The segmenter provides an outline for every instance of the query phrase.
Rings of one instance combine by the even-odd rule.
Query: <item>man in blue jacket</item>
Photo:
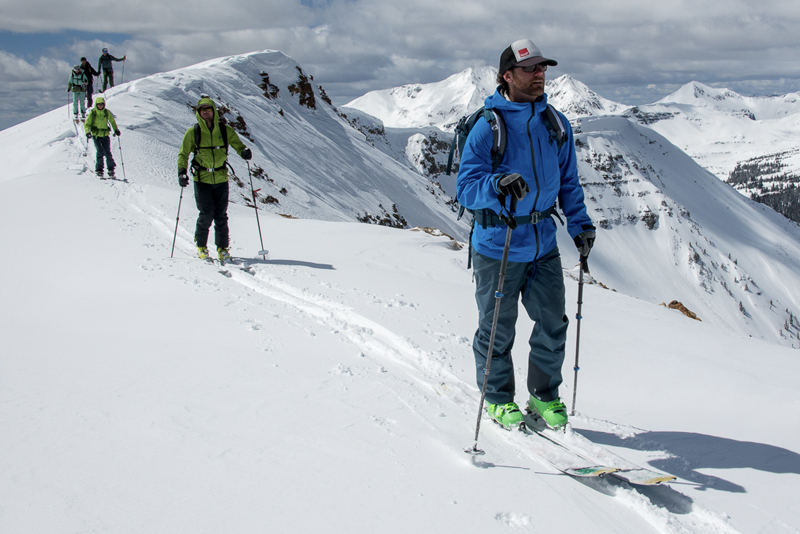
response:
[[[527,384],[529,409],[540,416],[553,429],[567,425],[566,407],[559,397],[568,321],[565,312],[565,287],[556,236],[556,223],[552,218],[557,200],[567,219],[567,229],[582,256],[587,256],[595,240],[595,228],[587,214],[583,191],[578,178],[573,132],[565,117],[559,113],[567,139],[560,145],[548,129],[546,114],[545,73],[547,67],[557,65],[556,61],[545,58],[531,40],[525,39],[515,42],[501,53],[496,92],[485,100],[485,105],[503,117],[507,134],[507,146],[502,162],[493,170],[491,153],[493,138],[491,127],[484,119],[478,120],[469,135],[462,154],[457,183],[457,200],[472,211],[475,218],[472,246],[479,324],[473,343],[478,385],[482,389],[494,313],[500,266],[508,227],[499,216],[514,216],[517,223],[511,234],[507,268],[486,392],[487,411],[494,420],[507,428],[518,427],[524,418],[515,400],[514,368],[511,355],[520,300],[535,325],[531,335]],[[509,214],[512,195],[517,201],[515,213]]]

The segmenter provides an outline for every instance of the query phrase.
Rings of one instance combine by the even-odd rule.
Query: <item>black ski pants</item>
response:
[[[213,220],[215,232],[215,243],[217,247],[227,248],[229,244],[229,232],[227,211],[229,196],[229,185],[227,181],[215,184],[211,184],[195,181],[194,185],[196,205],[199,213],[196,225],[195,238],[198,247],[207,247],[209,231]]]
[[[115,167],[115,163],[111,151],[110,135],[105,136],[94,136],[93,138],[96,151],[96,161],[95,170],[98,175],[103,174],[104,164],[104,157],[109,174],[113,174]]]
[[[108,87],[110,82],[110,87],[114,88],[114,74],[113,70],[108,70],[104,69],[102,72],[103,84],[103,93]]]

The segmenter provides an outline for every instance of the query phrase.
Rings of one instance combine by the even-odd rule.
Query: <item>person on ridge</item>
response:
[[[99,72],[95,70],[87,60],[86,57],[81,57],[81,66],[82,70],[88,81],[86,91],[86,104],[87,108],[91,108],[93,104],[92,96],[93,94],[93,81],[95,76],[99,76]]]
[[[196,203],[199,213],[196,224],[195,239],[199,258],[209,260],[207,245],[211,223],[214,222],[215,240],[219,261],[224,262],[230,260],[229,243],[229,232],[227,212],[229,193],[227,162],[229,144],[245,160],[250,160],[252,156],[251,150],[242,143],[234,129],[229,125],[221,122],[214,101],[207,97],[201,97],[194,109],[198,123],[186,130],[178,156],[178,174],[180,187],[186,187],[189,181],[188,169],[191,165]],[[188,159],[190,153],[195,153],[190,166]]]
[[[595,239],[595,228],[587,214],[582,187],[579,182],[573,132],[564,115],[558,112],[567,136],[562,146],[549,133],[546,115],[545,72],[548,66],[557,66],[557,61],[545,58],[532,41],[522,38],[501,52],[496,92],[485,99],[485,106],[501,115],[506,124],[507,144],[503,160],[493,172],[491,151],[493,142],[491,127],[485,119],[479,119],[469,134],[462,155],[457,181],[457,198],[460,204],[473,212],[475,224],[471,241],[479,321],[473,344],[478,386],[482,389],[496,300],[500,267],[508,227],[498,215],[515,216],[517,225],[512,231],[506,272],[486,393],[486,409],[491,418],[507,428],[519,427],[524,417],[515,401],[515,378],[511,352],[515,337],[515,326],[520,301],[535,325],[529,340],[530,347],[527,377],[528,409],[553,428],[563,428],[568,422],[565,404],[559,398],[568,322],[565,312],[565,289],[553,215],[557,199],[567,219],[567,230],[584,258],[589,254]],[[516,213],[509,214],[512,195],[517,200]]]
[[[104,158],[107,166],[109,178],[114,178],[116,165],[111,152],[110,135],[111,130],[117,136],[121,135],[116,123],[113,113],[105,107],[105,98],[99,95],[95,100],[94,106],[90,111],[85,124],[85,130],[87,139],[94,139],[94,143],[96,150],[96,158],[95,173],[99,178],[104,179],[103,172]]]
[[[110,55],[107,48],[102,48],[102,54],[98,61],[98,66],[97,71],[103,74],[103,93],[107,88],[109,84],[113,88],[114,86],[114,79],[113,66],[112,62],[126,61],[126,56],[120,59]]]
[[[80,65],[75,65],[70,74],[67,91],[72,92],[73,100],[72,107],[74,119],[76,122],[78,119],[78,108],[80,102],[80,118],[81,120],[85,119],[86,110],[85,99],[86,88],[88,83],[88,81]]]

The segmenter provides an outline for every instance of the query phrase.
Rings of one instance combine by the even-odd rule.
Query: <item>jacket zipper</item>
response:
[[[540,187],[536,165],[533,139],[531,133],[530,127],[532,119],[535,117],[535,103],[531,103],[531,114],[527,122],[526,127],[531,155],[531,160],[536,187],[536,195],[533,206],[532,211],[533,212],[537,211],[536,207],[540,193]],[[540,239],[537,225],[533,225],[534,232],[536,239],[536,250],[534,258],[538,258],[540,245]]]

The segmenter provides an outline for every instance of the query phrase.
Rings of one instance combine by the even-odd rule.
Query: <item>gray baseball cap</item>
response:
[[[538,47],[529,39],[522,39],[516,41],[503,51],[500,58],[499,71],[501,75],[505,72],[514,67],[521,66],[530,66],[542,63],[549,66],[555,66],[559,63],[552,59],[545,58]]]

